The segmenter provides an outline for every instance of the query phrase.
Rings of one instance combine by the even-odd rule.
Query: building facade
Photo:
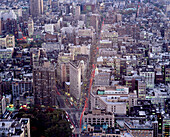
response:
[[[126,121],[124,124],[124,128],[128,130],[126,131],[131,135],[137,137],[154,137],[153,134],[153,129],[152,125],[148,124],[150,123],[144,124],[139,124],[139,121]]]
[[[90,110],[92,110],[96,108],[104,109],[108,112],[111,112],[118,115],[126,115],[127,111],[131,109],[130,108],[136,105],[137,103],[137,97],[136,93],[129,93],[129,88],[121,86],[112,87],[110,86],[94,86],[92,89],[91,95],[90,96],[90,100],[89,104]]]
[[[6,110],[6,101],[5,96],[2,96],[0,102],[0,116],[4,114]]]
[[[30,14],[34,17],[36,17],[42,14],[43,14],[43,0],[30,0]]]
[[[75,62],[70,62],[70,75],[69,73],[70,79],[70,93],[74,98],[78,100],[80,98],[81,90],[81,62],[77,61],[73,61]]]
[[[5,36],[1,36],[0,39],[0,49],[5,48],[14,48],[15,46],[15,39],[14,35],[7,35]]]
[[[92,125],[101,125],[106,124],[110,127],[114,127],[114,114],[110,112],[103,111],[98,109],[99,110],[95,109],[94,110],[87,112],[84,113],[83,122],[84,123]]]
[[[35,66],[33,69],[33,88],[35,104],[37,105],[52,106],[56,105],[56,87],[55,74],[55,70],[54,66],[53,66],[46,62],[43,66]]]
[[[3,119],[1,119],[0,122],[0,136],[1,136],[4,137],[2,136],[18,137],[28,137],[32,136],[30,134],[30,119],[28,118],[22,118],[18,120],[9,119],[11,120]]]
[[[28,23],[28,33],[29,37],[33,36],[34,30],[34,23],[32,19],[33,18],[29,18]]]
[[[14,98],[19,96],[24,92],[32,92],[32,80],[26,80],[28,81],[20,80],[22,81],[17,80],[15,81],[13,81],[12,84],[12,93]]]

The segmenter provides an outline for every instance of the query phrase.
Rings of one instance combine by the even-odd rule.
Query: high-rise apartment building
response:
[[[33,18],[29,18],[28,23],[28,33],[29,37],[33,36],[34,30],[34,23],[32,19]]]
[[[30,14],[34,17],[36,17],[40,15],[41,14],[43,14],[43,0],[30,0]]]
[[[52,106],[56,105],[56,89],[55,72],[55,67],[49,64],[51,63],[47,62],[44,62],[44,64],[39,66],[34,66],[33,71],[33,88],[35,104],[37,105]]]

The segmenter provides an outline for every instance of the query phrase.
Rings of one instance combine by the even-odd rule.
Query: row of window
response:
[[[109,118],[103,119],[105,118],[88,118],[88,121],[92,121],[90,120],[97,121],[95,120],[99,121],[103,121],[103,123],[105,119],[105,121],[109,121]],[[85,122],[87,122],[87,118],[85,118]],[[112,121],[112,118],[110,118],[110,121]]]

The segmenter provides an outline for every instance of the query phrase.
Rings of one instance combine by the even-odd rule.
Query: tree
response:
[[[44,111],[40,108],[35,107],[34,109],[28,110],[20,110],[18,114],[15,116],[21,118],[21,117],[25,117],[30,118],[31,128],[31,136],[34,137],[43,137],[41,136],[50,137],[59,137],[64,136],[62,137],[67,137],[71,136],[72,132],[70,128],[70,123],[65,119],[65,115],[66,115],[64,111],[60,109],[55,110],[51,108],[49,108]]]

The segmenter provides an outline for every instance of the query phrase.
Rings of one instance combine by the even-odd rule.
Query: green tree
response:
[[[59,137],[64,136],[62,137],[67,137],[71,136],[72,132],[70,128],[70,123],[65,119],[65,115],[66,115],[64,111],[59,109],[58,110],[54,110],[50,108],[46,109],[46,111],[42,111],[41,108],[33,108],[35,109],[25,110],[20,110],[18,114],[15,116],[21,118],[21,117],[25,117],[30,118],[31,128],[31,136],[34,137],[43,137],[41,136],[50,137]]]

